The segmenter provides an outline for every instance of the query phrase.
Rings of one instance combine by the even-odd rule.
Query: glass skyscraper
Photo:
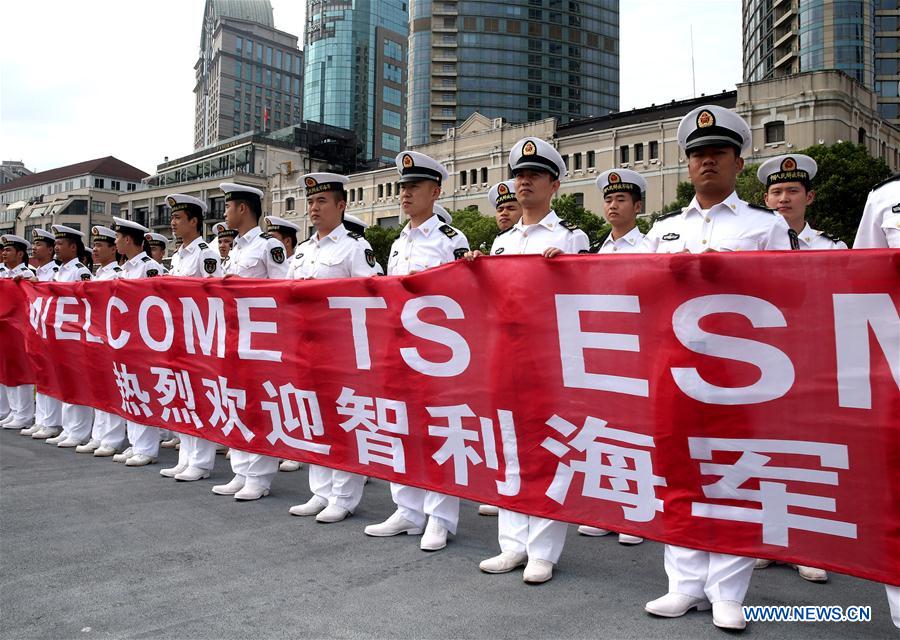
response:
[[[604,115],[619,108],[619,0],[523,0],[519,2],[479,0],[411,0],[410,13],[409,66],[410,72],[407,137],[410,145],[423,144],[441,138],[449,128],[455,127],[476,111],[490,118],[503,118],[510,122],[528,122],[555,116],[561,123],[585,117]]]
[[[407,1],[402,0],[307,0],[303,119],[353,130],[360,141],[357,156],[359,163],[392,161],[405,144],[406,118],[406,55],[408,31]]]

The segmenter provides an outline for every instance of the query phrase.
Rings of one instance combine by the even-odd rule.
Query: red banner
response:
[[[236,448],[348,470],[574,523],[588,524],[690,547],[791,561],[900,585],[900,251],[855,251],[626,256],[493,257],[443,266],[413,276],[322,281],[199,280],[167,277],[137,281],[26,284],[0,280],[0,337],[5,348],[0,383],[32,382],[47,395],[113,412],[138,422],[192,433]]]

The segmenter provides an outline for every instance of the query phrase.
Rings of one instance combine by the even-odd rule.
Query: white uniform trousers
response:
[[[245,479],[245,483],[268,489],[278,471],[280,459],[258,454],[242,451],[232,448],[230,460],[233,473]]]
[[[62,426],[62,402],[50,396],[45,395],[41,393],[36,393],[36,416],[35,423],[42,427],[53,427],[58,428]]]
[[[556,564],[563,550],[567,529],[567,523],[561,522],[502,509],[500,509],[498,521],[498,536],[500,547],[502,552],[526,553],[529,559],[536,559],[543,560]]]
[[[348,472],[310,464],[308,471],[308,477],[310,489],[313,494],[329,503],[353,512],[361,501],[366,478],[364,476]]]
[[[86,442],[90,439],[93,422],[93,408],[64,402],[62,405],[62,425],[63,431],[69,438],[73,438],[81,442]]]
[[[126,439],[126,427],[125,420],[117,415],[98,410],[94,411],[94,421],[91,436],[91,440],[98,442],[103,446],[121,449]]]
[[[669,581],[668,591],[699,598],[707,598],[710,602],[731,601],[742,603],[747,592],[754,569],[755,559],[727,554],[716,553],[670,545],[665,545],[665,568]]]
[[[393,500],[402,516],[420,528],[425,527],[428,517],[433,518],[455,536],[457,528],[459,515],[459,498],[442,494],[432,491],[391,482],[391,492]]]
[[[10,407],[8,401],[7,392],[8,386],[0,384],[0,417],[6,416],[10,411]]]
[[[143,425],[127,420],[126,423],[126,431],[129,444],[135,454],[141,454],[154,458],[158,458],[160,440],[159,439],[159,428]]]
[[[35,415],[35,400],[34,391],[35,389],[33,384],[27,384],[14,387],[6,387],[9,408],[15,416],[14,420],[18,422],[25,423],[29,425],[33,423]]]
[[[186,466],[206,470],[212,470],[214,466],[216,451],[216,443],[196,436],[179,433],[180,443],[178,462],[178,466]]]
[[[890,607],[891,614],[893,622],[896,627],[900,628],[900,586],[885,585],[887,595]]]

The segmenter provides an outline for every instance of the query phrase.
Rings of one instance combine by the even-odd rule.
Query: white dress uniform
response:
[[[61,428],[62,422],[62,402],[50,396],[37,392],[36,397],[35,430],[31,436],[43,427],[57,433]],[[38,282],[53,281],[60,267],[58,260],[51,260],[45,264],[35,268],[35,274]]]
[[[321,240],[316,233],[299,245],[288,269],[287,279],[316,279],[377,276],[374,254],[369,244],[361,235],[349,231],[341,224]],[[308,471],[309,490],[324,503],[334,505],[352,513],[361,501],[366,478],[361,475],[311,464]]]
[[[597,253],[599,254],[616,253],[639,253],[646,252],[644,245],[644,235],[636,225],[634,228],[623,236],[617,239],[613,239],[612,233],[608,234],[601,243]]]
[[[91,439],[100,446],[117,450],[123,447],[126,437],[126,422],[124,418],[95,408],[94,415],[94,420],[91,435]],[[99,267],[94,276],[94,281],[105,281],[114,280],[124,277],[124,270],[115,261]]]
[[[67,440],[73,440],[83,443],[88,441],[91,433],[93,418],[93,409],[89,407],[63,402],[61,411],[63,432],[57,438],[51,438],[46,441],[51,444],[58,444]],[[55,278],[56,282],[70,282],[87,281],[92,279],[91,273],[78,259],[75,258],[60,266]]]
[[[6,418],[0,422],[3,428],[20,430],[31,426],[35,418],[35,400],[33,383],[11,387],[0,384],[0,395],[5,396],[6,408],[0,402],[0,415],[8,411]],[[25,263],[21,263],[12,268],[6,268],[0,278],[23,278],[31,281],[35,276],[34,271]],[[30,242],[18,236],[8,234],[0,237],[0,243],[4,246],[13,246],[28,253],[31,246]]]
[[[798,235],[797,238],[800,250],[842,250],[848,248],[846,244],[839,239],[830,236],[823,231],[819,231],[812,229],[807,222],[804,228]]]
[[[250,278],[285,279],[287,272],[284,245],[278,240],[265,236],[259,227],[255,227],[242,236],[236,237],[230,253],[226,270],[226,274]],[[267,491],[278,469],[279,459],[273,457],[241,451],[232,447],[230,461],[234,474],[241,477],[245,483],[251,482]]]
[[[567,254],[588,253],[590,243],[586,234],[576,226],[563,220],[551,209],[538,224],[525,225],[523,218],[507,230],[498,234],[491,247],[490,255],[513,254],[541,254],[548,248],[557,248]]]
[[[127,418],[126,423],[127,436],[132,455],[142,455],[154,459],[158,458],[160,440],[158,428],[140,424]],[[161,266],[143,251],[123,263],[122,268],[124,272],[122,278],[128,280],[140,279],[160,276],[162,271]],[[119,219],[115,219],[118,227],[121,223]]]
[[[791,241],[787,224],[782,216],[770,210],[748,204],[732,192],[724,201],[704,210],[695,197],[685,209],[665,215],[657,220],[645,238],[649,252],[665,253],[682,252],[701,253],[707,250],[728,251],[791,250]],[[756,559],[667,545],[665,549],[665,568],[669,581],[668,593],[717,602],[742,602],[748,589]],[[721,130],[716,126],[716,120],[724,120],[726,125],[732,125],[732,120],[736,120],[735,131],[727,131],[743,143],[731,139],[730,143],[744,150],[749,147],[751,135],[746,124],[737,114],[719,107],[701,107],[686,115],[679,128],[679,139],[682,149],[690,149],[723,142]],[[743,628],[744,621],[733,621],[735,628]]]
[[[886,248],[900,249],[900,174],[875,186],[868,196],[853,247],[855,249]],[[900,629],[900,586],[885,585],[893,622]]]
[[[182,247],[172,256],[172,268],[169,275],[176,276],[208,278],[219,278],[224,275],[218,251],[214,250],[199,236],[188,245]],[[179,433],[180,445],[177,468],[185,469],[190,468],[208,471],[213,470],[217,444],[205,438],[183,433]]]
[[[900,248],[900,174],[875,186],[869,194],[867,199],[854,243],[854,248]]]
[[[461,231],[444,223],[436,213],[416,228],[405,225],[400,235],[391,246],[388,263],[387,275],[406,275],[460,259],[469,249],[468,239]],[[459,498],[420,488],[391,483],[392,497],[402,517],[420,528],[424,527],[429,518],[433,519],[455,536],[459,515]]]

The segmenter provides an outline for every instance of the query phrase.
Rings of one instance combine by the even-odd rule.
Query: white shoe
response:
[[[144,465],[152,464],[157,462],[157,458],[155,457],[148,456],[144,454],[135,454],[130,457],[125,461],[125,465],[131,467],[146,466]]]
[[[746,627],[746,621],[744,617],[741,604],[735,601],[717,601],[712,604],[713,621],[716,627],[726,629],[741,630]]]
[[[643,538],[623,533],[618,534],[618,544],[627,545],[636,545],[641,543],[645,540]]]
[[[45,438],[45,443],[53,445],[56,445],[65,440],[69,437],[64,431],[59,431],[57,435],[52,437]]]
[[[315,516],[328,506],[328,502],[320,497],[314,495],[314,496],[304,504],[292,506],[289,510],[289,514],[296,516]]]
[[[291,472],[296,471],[300,469],[302,465],[300,462],[292,460],[282,460],[279,466],[279,471],[286,472]]]
[[[76,448],[82,445],[82,441],[70,436],[57,443],[57,446],[61,448]]]
[[[554,564],[548,561],[539,559],[529,559],[523,574],[523,581],[528,584],[540,584],[548,581],[552,578]]]
[[[160,448],[172,449],[176,447],[176,445],[180,443],[180,439],[174,436],[171,438],[160,442]]]
[[[425,531],[420,543],[420,549],[424,551],[436,551],[445,548],[447,543],[448,529],[440,524],[433,518],[429,517],[428,521],[426,525]]]
[[[161,469],[159,473],[164,477],[173,478],[177,475],[185,471],[188,467],[187,463],[179,464],[174,467]]]
[[[245,483],[244,487],[234,494],[235,500],[248,501],[257,500],[269,495],[270,489],[254,483]]]
[[[48,427],[44,426],[32,435],[32,439],[44,440],[56,437],[61,432],[59,428],[52,427]]]
[[[754,566],[754,569],[764,569],[772,565],[774,561],[769,559],[756,559]]]
[[[645,611],[654,615],[662,617],[679,617],[684,615],[690,610],[695,608],[699,611],[704,611],[709,610],[711,606],[708,600],[704,598],[693,597],[688,595],[674,592],[671,592],[655,600],[646,603],[645,607]]]
[[[245,485],[245,479],[241,476],[236,475],[229,483],[212,487],[212,492],[218,495],[223,495],[232,496],[238,493]]]
[[[422,528],[417,526],[403,517],[399,511],[395,511],[387,520],[379,524],[367,525],[364,530],[364,534],[374,537],[389,537],[401,534],[414,535],[419,535],[423,533]]]
[[[125,463],[134,453],[133,448],[129,447],[124,450],[124,451],[113,456],[113,461],[119,463]]]
[[[611,532],[608,530],[585,525],[582,525],[577,528],[577,533],[580,535],[592,537],[599,537],[607,535]]]
[[[800,576],[807,581],[820,583],[827,582],[828,578],[826,570],[802,565],[793,565],[798,571]]]
[[[502,552],[501,554],[485,560],[480,563],[479,567],[482,572],[494,574],[506,573],[526,564],[528,556],[524,553],[508,552]]]
[[[102,445],[93,452],[94,457],[106,457],[113,456],[117,453],[117,449],[110,446]]]
[[[29,427],[23,428],[19,433],[20,435],[27,436],[32,436],[43,428],[36,424]]]
[[[499,508],[493,505],[481,504],[478,508],[478,514],[484,516],[499,516]]]
[[[348,510],[336,505],[330,504],[316,515],[316,521],[320,523],[335,523],[343,520],[350,516],[351,512]]]
[[[22,419],[14,420],[3,424],[1,428],[13,430],[11,429],[20,430],[29,427],[33,425],[33,420]]]
[[[185,470],[175,475],[174,477],[176,481],[185,482],[190,482],[209,478],[210,474],[210,470],[201,469],[188,466]]]
[[[91,439],[88,443],[77,446],[75,450],[78,453],[93,453],[96,449],[100,447],[100,443],[98,441]]]
[[[15,414],[11,411],[3,416],[0,420],[0,427],[8,423],[13,421],[15,418]]]

